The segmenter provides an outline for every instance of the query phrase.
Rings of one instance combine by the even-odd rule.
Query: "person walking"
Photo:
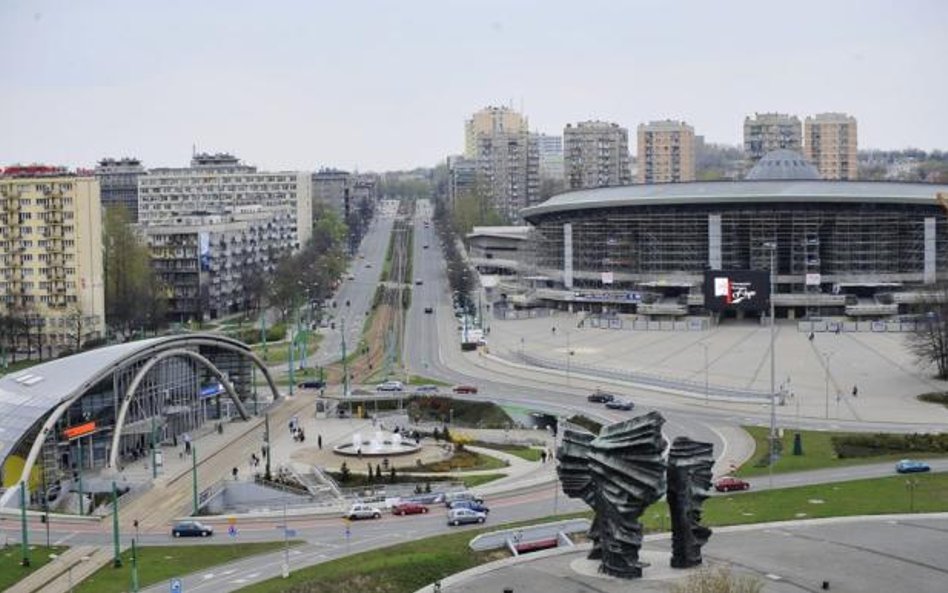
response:
[[[317,439],[318,449],[322,450],[322,438],[321,434],[319,434]]]
[[[858,387],[855,385],[854,384],[852,391],[852,395],[854,398],[858,396]]]
[[[239,471],[237,467],[236,466],[232,468],[232,472],[233,478],[235,481],[238,479],[238,473]]]

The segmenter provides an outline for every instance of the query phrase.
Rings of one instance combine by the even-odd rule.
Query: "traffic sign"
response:
[[[229,516],[228,519],[228,524],[231,525],[235,525],[237,520],[236,517],[232,516]]]
[[[170,581],[170,593],[183,593],[183,588],[181,580],[177,578],[172,578]]]
[[[287,528],[285,531],[286,535],[286,537],[296,537],[297,533],[298,532],[294,529]]]
[[[228,529],[228,535],[231,537],[236,538],[238,534],[237,528],[233,525],[230,525]]]

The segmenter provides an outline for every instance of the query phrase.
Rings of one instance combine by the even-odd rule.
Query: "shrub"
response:
[[[710,567],[703,567],[688,577],[685,581],[674,584],[671,588],[672,593],[759,593],[763,588],[763,583],[755,577],[744,575],[735,575],[728,566],[719,565]]]
[[[928,434],[900,434],[877,433],[873,434],[858,434],[832,437],[831,441],[838,458],[847,458],[868,457],[899,453],[948,453],[948,433]]]

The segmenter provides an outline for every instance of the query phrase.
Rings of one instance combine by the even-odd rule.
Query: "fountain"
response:
[[[376,430],[372,438],[364,440],[361,433],[354,433],[351,444],[344,444],[334,447],[334,452],[340,455],[349,456],[382,457],[404,455],[414,453],[420,450],[420,446],[410,442],[404,442],[400,433],[384,433],[380,430]]]

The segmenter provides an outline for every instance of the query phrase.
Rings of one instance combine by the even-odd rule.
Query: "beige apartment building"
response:
[[[695,180],[695,140],[694,129],[683,121],[663,120],[639,125],[637,131],[638,138],[637,157],[637,182],[646,184],[655,183],[688,182]]]
[[[94,178],[71,175],[61,168],[40,166],[7,167],[0,176],[0,313],[23,318],[32,326],[34,335],[41,335],[42,348],[57,349],[75,346],[90,339],[104,335],[105,320],[100,193],[99,182]],[[18,347],[25,347],[25,340]]]
[[[564,130],[564,162],[566,186],[570,190],[627,185],[631,184],[627,129],[615,123],[595,121],[588,121],[575,124],[567,124]]]
[[[802,126],[799,118],[791,115],[778,113],[755,113],[753,117],[749,116],[745,118],[743,127],[744,145],[744,151],[750,165],[754,164],[766,154],[775,150],[784,149],[796,152],[802,152]]]
[[[857,145],[857,123],[855,118],[842,113],[824,113],[805,118],[803,154],[809,161],[815,165],[824,180],[856,180],[858,176]]]
[[[522,114],[506,107],[494,107],[490,106],[474,113],[470,119],[465,121],[465,150],[464,157],[469,158],[476,158],[478,154],[478,135],[509,134],[515,135],[528,132],[528,121]]]

